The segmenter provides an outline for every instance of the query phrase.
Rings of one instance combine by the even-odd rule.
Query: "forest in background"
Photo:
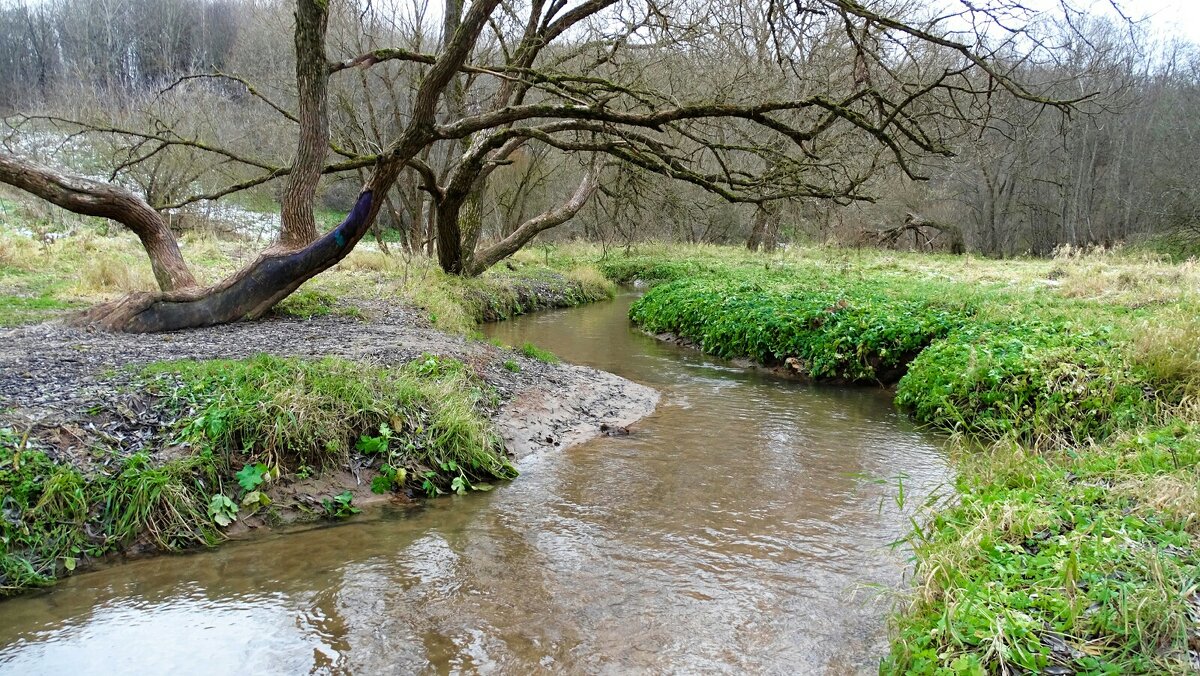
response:
[[[619,247],[646,240],[763,245],[794,241],[956,250],[960,247],[989,256],[1046,255],[1061,247],[1086,248],[1153,242],[1185,253],[1200,235],[1200,171],[1190,159],[1200,150],[1200,121],[1190,112],[1200,94],[1200,55],[1192,44],[1153,41],[1135,27],[1077,14],[1067,27],[1047,29],[1056,57],[1014,64],[1014,74],[1060,100],[1096,94],[1067,116],[1034,102],[997,96],[982,110],[963,111],[962,129],[938,129],[952,140],[953,157],[926,157],[910,172],[928,180],[914,181],[894,164],[877,163],[859,192],[876,200],[806,198],[736,205],[709,191],[624,163],[606,169],[600,190],[571,221],[541,237],[586,240]],[[58,160],[70,156],[99,178],[112,177],[144,194],[153,206],[179,206],[220,186],[248,179],[253,168],[204,151],[206,142],[285,167],[296,150],[286,114],[296,107],[292,3],[255,0],[50,0],[8,0],[0,5],[0,105],[7,148]],[[332,143],[356,154],[378,150],[399,129],[425,64],[393,60],[354,72],[329,84]],[[482,240],[504,238],[527,219],[561,202],[578,185],[582,159],[533,139],[495,172],[480,203]],[[697,36],[695,45],[662,45],[630,54],[622,67],[636,70],[647,88],[675,92],[681,82],[715,94],[755,76],[754,47],[769,39],[766,16],[751,17],[742,36]],[[439,12],[423,2],[331,3],[328,49],[332,61],[386,48],[433,52],[441,29]],[[410,171],[399,178],[378,225],[405,248],[433,250],[434,217],[419,174]],[[366,175],[361,170],[323,178],[320,202],[333,211],[347,211]],[[855,59],[834,50],[811,58],[809,76],[839,78]],[[272,211],[283,182],[275,180],[231,197],[235,202]],[[441,177],[447,176],[460,149],[455,141],[436,144],[423,159]],[[489,91],[469,76],[458,89],[462,107],[482,108]],[[139,129],[192,143],[166,144],[104,130]],[[508,47],[497,40],[484,48],[501,53]],[[847,143],[843,153],[862,154],[862,149]],[[195,226],[177,217],[174,228]]]

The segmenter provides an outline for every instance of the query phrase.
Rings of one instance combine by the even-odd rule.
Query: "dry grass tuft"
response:
[[[615,294],[616,289],[614,284],[610,281],[595,267],[587,265],[572,268],[566,275],[570,279],[579,282],[585,292],[589,295],[604,295],[611,296]]]
[[[104,256],[99,256],[85,262],[74,289],[81,295],[90,295],[117,292],[147,291],[154,290],[157,286],[150,272],[142,266],[133,266],[120,259]]]
[[[0,267],[4,267],[28,271],[40,267],[40,254],[37,243],[27,237],[0,235]]]
[[[385,254],[381,251],[361,250],[357,249],[349,254],[345,259],[338,264],[337,269],[350,272],[389,272],[395,270],[399,264],[396,256]]]
[[[1145,372],[1148,378],[1168,399],[1179,400],[1190,398],[1200,392],[1200,318],[1190,311],[1179,307],[1140,324],[1134,329],[1132,357],[1135,364]]]
[[[1200,483],[1195,475],[1184,477],[1170,474],[1128,479],[1114,486],[1113,490],[1119,495],[1129,498],[1133,504],[1133,511],[1142,516],[1160,518],[1164,517],[1182,524],[1194,534],[1200,526]]]

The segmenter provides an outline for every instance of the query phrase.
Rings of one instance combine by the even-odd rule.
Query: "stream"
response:
[[[522,477],[491,492],[428,501],[416,509],[396,509],[340,526],[265,537],[191,555],[147,559],[69,578],[50,591],[0,602],[0,674],[219,673],[223,674],[384,673],[873,673],[887,648],[886,618],[905,569],[905,553],[888,546],[907,531],[907,517],[895,499],[901,477],[908,512],[933,490],[945,491],[950,477],[938,438],[922,433],[896,411],[886,390],[805,385],[657,341],[631,328],[626,316],[632,295],[611,302],[529,316],[485,327],[487,334],[513,346],[530,341],[568,361],[603,369],[661,390],[663,403],[626,436],[603,437],[566,450],[532,455],[519,462]]]

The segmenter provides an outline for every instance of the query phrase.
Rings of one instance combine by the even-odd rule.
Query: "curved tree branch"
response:
[[[500,261],[516,252],[540,233],[569,221],[582,209],[599,188],[603,164],[599,156],[594,156],[581,182],[569,199],[559,206],[536,216],[523,223],[508,236],[474,255],[465,272],[472,276],[480,274]]]
[[[26,191],[74,213],[111,219],[123,224],[138,236],[150,259],[154,274],[161,290],[167,292],[194,287],[196,282],[182,257],[176,241],[160,215],[142,198],[120,186],[67,174],[0,151],[0,181]]]

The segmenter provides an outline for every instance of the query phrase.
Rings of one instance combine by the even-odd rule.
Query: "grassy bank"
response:
[[[718,356],[751,358],[820,381],[895,384],[897,405],[916,419],[951,434],[959,498],[929,507],[908,539],[915,556],[915,590],[895,619],[893,650],[881,667],[884,673],[1190,673],[1200,637],[1200,409],[1200,325],[1196,295],[1200,277],[1191,264],[1178,265],[1102,252],[1068,252],[1054,260],[983,261],[975,259],[815,249],[759,257],[728,249],[697,248],[611,257],[598,264],[614,280],[649,280],[654,287],[631,308],[631,319],[648,331],[674,334]]]
[[[358,511],[357,504],[371,494],[433,495],[489,488],[488,480],[512,478],[516,473],[483,411],[491,395],[461,362],[431,356],[403,367],[383,367],[331,358],[307,361],[262,355],[245,361],[162,362],[136,370],[126,386],[150,393],[159,416],[167,422],[146,451],[124,455],[119,445],[92,448],[90,462],[62,457],[58,450],[12,429],[0,429],[0,490],[5,517],[0,523],[0,595],[52,583],[58,577],[107,554],[144,551],[173,551],[216,543],[238,524],[344,518]],[[369,488],[349,490],[337,475],[353,466],[369,481]]]
[[[466,279],[443,273],[432,259],[422,255],[385,254],[375,249],[373,243],[364,243],[336,267],[303,285],[299,298],[291,298],[280,310],[301,316],[336,313],[368,318],[374,304],[401,304],[423,308],[436,328],[458,333],[470,333],[478,323],[503,319],[536,310],[577,305],[611,297],[616,287],[591,264],[579,260],[567,265],[561,257],[550,262],[538,253],[522,253],[478,278]],[[49,233],[41,232],[15,207],[8,212],[18,214],[7,222],[0,216],[0,327],[37,323],[131,292],[157,289],[148,261],[136,238],[99,220],[68,216]],[[183,254],[200,283],[214,283],[249,262],[267,243],[250,240],[225,239],[207,234],[187,234],[180,239]],[[327,299],[314,303],[314,297]]]
[[[1055,259],[1002,261],[813,248],[760,256],[728,248],[645,247],[628,256],[579,247],[526,253],[477,281],[444,276],[428,259],[360,250],[286,302],[278,311],[300,317],[335,313],[368,319],[373,301],[418,305],[439,328],[468,333],[477,322],[609,296],[613,282],[646,281],[654,286],[632,309],[632,319],[650,332],[675,334],[716,355],[754,359],[820,381],[895,385],[897,405],[921,422],[950,434],[959,497],[930,507],[907,540],[914,554],[915,588],[896,617],[893,647],[882,668],[887,673],[1186,673],[1200,640],[1200,398],[1200,273],[1193,266],[1103,252],[1065,252]],[[245,362],[159,364],[139,373],[135,382],[155,394],[173,421],[156,447],[179,456],[133,454],[81,469],[13,430],[0,431],[0,489],[5,493],[0,587],[15,588],[45,583],[87,558],[132,548],[175,549],[214,541],[225,527],[280,510],[279,489],[317,479],[350,461],[370,467],[375,489],[423,494],[467,490],[512,473],[478,413],[488,394],[459,364],[432,358],[387,371],[331,360],[310,362],[261,358]],[[86,232],[53,243],[0,234],[0,322],[25,323],[136,288],[150,288],[149,269],[132,239]],[[206,238],[186,238],[183,251],[210,282],[236,268],[253,247]],[[330,494],[307,509],[336,519],[354,513],[356,495]]]
[[[161,363],[118,381],[150,393],[160,416],[174,421],[139,452],[130,454],[117,439],[91,449],[92,458],[66,457],[57,447],[23,430],[0,426],[0,492],[4,517],[0,524],[0,595],[47,584],[95,559],[122,552],[171,551],[215,543],[245,525],[313,518],[345,518],[374,493],[426,496],[488,488],[488,481],[516,475],[487,419],[488,388],[457,361],[427,357],[402,368],[385,368],[333,359],[304,361],[263,356],[251,360]],[[475,280],[446,275],[426,256],[385,255],[367,244],[277,306],[273,312],[302,320],[331,314],[368,322],[375,310],[398,304],[420,308],[432,326],[456,333],[472,333],[479,322],[500,320],[534,310],[575,305],[611,297],[616,287],[592,266],[580,263],[551,265],[534,255],[522,255]],[[103,221],[60,214],[55,222],[41,222],[35,210],[6,202],[0,229],[0,327],[36,323],[130,292],[156,288],[147,260],[136,238]],[[201,283],[213,283],[248,262],[264,243],[192,233],[181,238],[182,251]],[[357,476],[342,476],[350,466],[367,470],[372,490],[341,490],[357,484]]]

